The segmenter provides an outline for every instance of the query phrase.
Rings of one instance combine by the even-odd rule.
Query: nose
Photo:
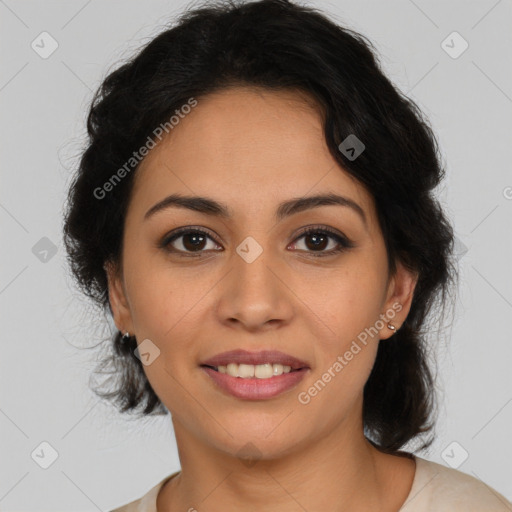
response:
[[[223,281],[217,309],[220,321],[231,327],[237,326],[241,329],[252,332],[277,328],[290,322],[293,315],[292,293],[286,283],[286,277],[282,267],[283,263],[272,260],[264,250],[254,261],[246,260],[238,255],[234,256],[231,270]]]

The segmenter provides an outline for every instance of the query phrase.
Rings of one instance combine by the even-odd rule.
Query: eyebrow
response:
[[[280,203],[276,211],[275,217],[278,222],[285,218],[306,210],[325,206],[336,205],[350,208],[360,216],[367,227],[367,219],[364,211],[361,206],[351,199],[334,193],[327,193],[318,195],[295,198]],[[227,205],[207,197],[195,196],[186,196],[178,194],[172,194],[157,203],[148,210],[144,216],[144,221],[158,212],[171,207],[183,208],[204,214],[225,219],[233,218],[231,212]]]

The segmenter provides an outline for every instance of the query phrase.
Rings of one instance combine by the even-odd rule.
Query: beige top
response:
[[[406,500],[398,512],[512,512],[512,503],[508,501],[501,494],[478,479],[460,471],[427,460],[414,455],[416,463],[416,471],[411,489]],[[179,473],[179,471],[168,476],[152,488],[141,498],[116,509],[110,512],[157,512],[156,503],[159,490],[168,480]]]

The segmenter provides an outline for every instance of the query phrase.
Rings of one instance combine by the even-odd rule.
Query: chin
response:
[[[279,459],[293,452],[300,451],[302,443],[301,440],[307,440],[307,434],[302,437],[298,435],[294,436],[285,428],[282,432],[278,432],[279,428],[276,423],[270,428],[251,428],[253,429],[242,428],[238,429],[230,428],[229,433],[233,436],[225,435],[220,439],[215,439],[210,438],[209,441],[215,448],[231,456],[247,461],[247,467],[259,460],[272,460]]]

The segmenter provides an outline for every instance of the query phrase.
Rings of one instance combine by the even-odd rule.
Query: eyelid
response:
[[[347,250],[356,247],[356,244],[340,231],[323,225],[309,225],[301,229],[294,239],[292,243],[294,243],[301,238],[311,233],[322,233],[335,240],[338,244],[338,248],[330,251],[305,251],[309,254],[316,256],[326,255],[325,256],[336,254]]]
[[[309,225],[303,227],[294,237],[291,244],[295,243],[301,238],[311,233],[322,233],[329,237],[337,242],[339,248],[328,251],[297,251],[300,252],[305,252],[316,257],[324,255],[327,256],[342,252],[351,248],[356,247],[354,243],[342,233],[335,229],[324,225]],[[213,240],[216,244],[221,245],[216,236],[207,228],[192,225],[179,228],[164,236],[162,240],[159,244],[159,248],[166,250],[167,246],[181,236],[190,233],[200,233]],[[195,252],[191,251],[172,250],[168,250],[168,252],[180,255],[194,256],[195,255],[200,256],[205,250]]]
[[[304,227],[299,230],[299,233],[295,235],[294,242],[298,238],[312,232],[323,232],[333,236],[334,237],[338,237],[343,239],[349,242],[349,239],[341,232],[333,228],[323,225],[309,225]]]
[[[216,243],[220,246],[220,243],[217,238],[211,231],[204,227],[191,225],[192,226],[185,226],[172,231],[164,236],[158,246],[164,249],[172,242],[176,239],[183,235],[187,234],[191,232],[196,233],[200,233],[210,238]],[[178,253],[183,253],[183,251],[175,251]],[[198,251],[199,254],[202,251]],[[191,251],[189,254],[193,254]]]

